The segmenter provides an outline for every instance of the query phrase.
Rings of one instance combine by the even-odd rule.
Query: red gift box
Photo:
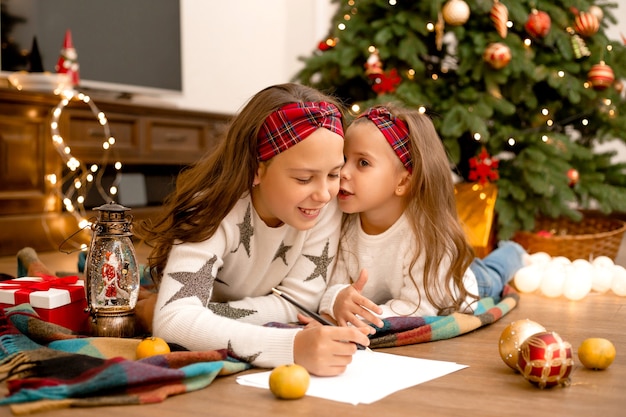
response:
[[[25,303],[30,304],[42,320],[68,328],[76,332],[84,332],[87,328],[89,315],[85,310],[87,306],[84,282],[74,275],[70,277],[54,278],[43,277],[45,278],[27,277],[0,282],[0,307],[9,307]]]

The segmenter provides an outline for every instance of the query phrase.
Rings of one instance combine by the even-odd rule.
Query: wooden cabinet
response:
[[[62,181],[52,182],[47,179],[67,177],[67,168],[52,141],[51,112],[60,103],[60,97],[50,94],[20,91],[0,87],[0,256],[14,255],[21,247],[30,246],[39,251],[56,250],[62,242],[78,229],[74,216],[64,212],[61,197]],[[153,187],[152,194],[146,201],[146,207],[134,207],[134,211],[141,214],[158,205],[166,193],[162,185],[168,176],[175,175],[181,167],[193,163],[217,144],[229,121],[230,115],[180,109],[169,105],[137,104],[127,100],[92,98],[98,109],[106,116],[111,135],[116,139],[109,159],[122,162],[122,177],[127,170],[145,178],[146,187]],[[59,132],[75,157],[85,163],[100,163],[103,159],[105,131],[90,106],[75,98],[63,109],[59,121]]]

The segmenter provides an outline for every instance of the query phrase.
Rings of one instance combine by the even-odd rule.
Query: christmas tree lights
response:
[[[616,4],[582,0],[564,1],[518,0],[438,0],[430,2],[394,2],[379,0],[335,0],[339,5],[324,47],[303,58],[304,68],[294,77],[300,82],[337,95],[355,112],[374,104],[397,101],[422,109],[432,117],[454,166],[465,179],[469,180],[469,161],[486,149],[486,154],[498,162],[498,198],[495,208],[498,215],[498,237],[510,238],[519,230],[532,230],[538,216],[581,218],[578,208],[594,208],[606,213],[626,210],[626,163],[615,163],[612,151],[597,152],[596,145],[616,138],[626,142],[626,103],[624,84],[626,76],[626,47],[623,42],[608,39],[604,31],[608,24],[617,22],[611,13]],[[371,73],[371,51],[376,51],[376,65],[383,72]],[[571,179],[571,169],[578,173],[576,182]]]
[[[53,174],[47,175],[46,180],[53,185],[60,184],[52,187],[58,195],[67,211],[76,217],[80,229],[91,227],[91,223],[87,218],[87,213],[84,203],[89,192],[92,188],[96,189],[102,199],[106,202],[112,201],[118,190],[118,186],[121,179],[121,172],[122,164],[118,161],[114,162],[115,177],[111,186],[105,191],[101,181],[108,163],[115,141],[111,133],[107,118],[99,109],[89,96],[73,89],[62,91],[60,101],[51,113],[50,129],[53,143],[56,150],[64,162],[68,172],[60,180]],[[62,113],[72,100],[77,100],[89,106],[90,109],[103,129],[105,139],[102,144],[102,159],[100,164],[92,164],[88,166],[72,155],[70,146],[66,142],[60,133],[59,126]],[[62,188],[67,184],[66,190]]]

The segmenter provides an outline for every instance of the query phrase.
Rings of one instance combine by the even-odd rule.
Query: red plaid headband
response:
[[[341,120],[341,114],[335,105],[327,102],[305,102],[303,103],[290,103],[271,113],[265,120],[258,134],[258,161],[266,161],[286,150],[303,140],[319,128],[325,128],[344,137],[343,128]]]
[[[384,107],[374,107],[359,116],[359,118],[366,117],[375,124],[384,136],[406,169],[412,174],[412,161],[410,151],[409,129],[404,121],[395,117]]]

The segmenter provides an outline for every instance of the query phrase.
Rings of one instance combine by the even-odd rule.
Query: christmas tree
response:
[[[626,106],[624,82],[626,75],[626,47],[623,42],[608,39],[605,32],[609,23],[616,23],[613,12],[617,4],[578,0],[444,0],[422,1],[385,0],[334,0],[339,4],[327,39],[322,40],[312,56],[302,58],[305,67],[296,75],[296,80],[339,96],[356,112],[372,104],[397,101],[422,110],[431,115],[449,155],[453,167],[466,181],[495,182],[499,192],[496,204],[498,238],[508,239],[521,230],[533,230],[537,216],[581,218],[580,209],[593,208],[605,213],[626,211],[626,164],[614,162],[615,151],[599,151],[597,145],[616,138],[626,142]]]

